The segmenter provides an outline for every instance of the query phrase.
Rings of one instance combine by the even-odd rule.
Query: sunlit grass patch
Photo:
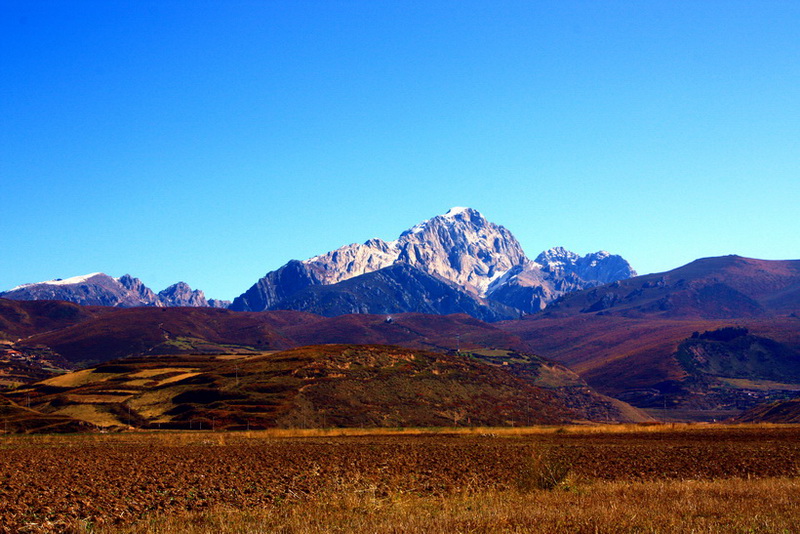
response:
[[[631,532],[676,533],[686,532],[721,533],[737,532],[766,533],[794,532],[800,518],[800,504],[797,500],[800,484],[796,479],[730,480],[714,481],[608,482],[585,484],[576,491],[489,491],[463,492],[437,497],[427,497],[404,493],[377,494],[368,487],[341,488],[309,498],[293,499],[259,509],[238,510],[226,506],[200,512],[149,516],[136,524],[122,529],[100,529],[96,532],[146,533],[237,533],[280,532],[303,533],[346,532],[358,533],[393,532],[428,534],[468,532],[583,533],[624,533]]]

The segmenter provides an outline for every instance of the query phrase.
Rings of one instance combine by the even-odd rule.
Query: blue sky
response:
[[[471,206],[513,231],[530,257],[559,244],[582,254],[603,249],[625,256],[640,273],[668,270],[700,257],[734,253],[768,259],[800,259],[800,35],[799,1],[607,1],[265,1],[237,2],[5,0],[0,7],[0,247],[0,288],[97,271],[138,276],[156,292],[180,279],[216,298],[233,298],[280,264],[374,237],[393,240],[402,230],[455,206]]]

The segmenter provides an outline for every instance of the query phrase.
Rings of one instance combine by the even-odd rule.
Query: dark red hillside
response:
[[[356,314],[321,319],[316,322],[311,322],[285,328],[282,333],[300,345],[330,343],[391,344],[440,350],[444,349],[451,350],[490,347],[514,350],[526,350],[526,346],[519,337],[496,327],[464,314],[443,315],[434,315],[415,313],[405,313],[393,315],[374,315]]]
[[[784,315],[800,312],[800,260],[773,261],[753,259],[736,256],[726,256],[700,259],[671,271],[636,277],[595,288],[566,295],[550,305],[545,312],[546,316],[559,317],[580,314],[598,314],[631,317],[651,317],[691,319],[722,319]]]
[[[791,400],[778,401],[757,406],[745,412],[735,419],[735,422],[746,423],[772,423],[777,424],[796,423],[800,423],[800,399],[795,399]]]
[[[73,362],[100,362],[135,354],[145,353],[157,347],[159,352],[220,352],[226,350],[219,345],[231,344],[251,346],[263,350],[288,348],[297,344],[279,334],[279,330],[289,324],[296,325],[317,320],[317,316],[301,312],[276,312],[242,313],[210,308],[139,308],[114,309],[77,325],[33,336],[25,340],[25,344],[33,346],[41,345],[46,346]]]
[[[77,324],[112,310],[111,308],[81,306],[77,304],[58,301],[18,301],[0,298],[0,340],[14,341],[28,336]]]
[[[463,314],[444,316],[420,314],[376,315],[349,315],[327,318],[303,312],[290,311],[244,312],[207,308],[105,308],[103,312],[74,325],[41,333],[24,339],[23,343],[30,347],[48,347],[74,363],[94,363],[137,354],[156,353],[216,353],[230,351],[232,346],[257,350],[276,350],[305,345],[335,343],[378,344],[394,344],[439,350],[464,348],[493,347],[514,350],[525,350],[526,346],[517,336]]]
[[[541,312],[519,321],[509,321],[496,325],[522,339],[534,352],[568,365],[599,391],[644,407],[690,406],[702,411],[722,407],[733,410],[762,398],[794,394],[796,378],[768,372],[764,362],[776,362],[793,369],[791,360],[800,347],[800,261],[771,261],[728,256],[701,259],[671,271],[637,277],[566,295]],[[745,327],[751,336],[746,347],[722,347],[716,357],[735,358],[737,362],[728,373],[699,371],[679,358],[679,349],[697,332],[713,331],[725,327]]]

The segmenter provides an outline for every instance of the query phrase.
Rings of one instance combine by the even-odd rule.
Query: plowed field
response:
[[[198,511],[217,505],[245,508],[308,497],[322,491],[359,487],[375,492],[406,492],[420,496],[513,488],[533,456],[546,455],[547,461],[570,465],[570,475],[582,481],[791,477],[800,475],[800,427],[702,427],[670,431],[598,432],[543,432],[524,435],[497,435],[486,433],[274,438],[255,433],[133,434],[48,437],[4,437],[0,441],[0,532],[57,531],[79,520],[99,525],[132,523],[148,512]]]

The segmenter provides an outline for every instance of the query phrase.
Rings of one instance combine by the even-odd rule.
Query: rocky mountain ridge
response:
[[[0,297],[18,300],[61,300],[80,304],[119,307],[153,306],[228,307],[236,311],[301,310],[328,316],[353,313],[392,313],[415,312],[436,314],[465,313],[487,321],[510,319],[536,312],[566,293],[628,278],[636,274],[625,259],[602,251],[582,256],[558,246],[543,252],[533,260],[527,257],[519,242],[509,230],[488,220],[473,208],[457,207],[409,228],[393,241],[371,239],[362,244],[350,244],[303,261],[293,260],[276,270],[268,273],[232,302],[206,299],[202,291],[192,289],[182,281],[156,294],[139,280],[127,274],[118,278],[99,273],[20,286],[1,293]]]
[[[308,298],[294,298],[301,292],[325,293],[330,300],[339,291],[336,313],[393,313],[408,312],[447,313],[452,301],[473,299],[485,310],[494,308],[495,320],[540,311],[550,302],[568,292],[604,284],[637,275],[628,262],[619,256],[603,251],[582,256],[558,247],[543,252],[534,260],[530,260],[513,234],[505,228],[489,221],[479,212],[471,208],[457,207],[405,230],[395,241],[371,239],[362,244],[351,244],[304,261],[293,260],[263,277],[232,303],[231,310],[256,311],[283,309],[299,309],[327,315],[335,312],[328,306],[310,308]],[[376,302],[377,291],[371,281],[391,279],[399,281],[398,274],[413,283],[426,275],[439,280],[450,288],[448,292],[437,286],[436,294],[418,293],[411,302],[403,293],[382,294],[380,302]],[[370,275],[398,265],[406,265],[407,269],[395,269],[384,276]],[[486,314],[467,311],[474,316],[490,320]],[[358,277],[358,284],[340,285]],[[328,286],[325,291],[306,288]],[[354,285],[363,289],[354,293]]]
[[[184,282],[179,282],[170,286],[157,294],[150,289],[139,279],[128,274],[115,278],[103,273],[98,272],[75,277],[22,285],[0,293],[0,297],[15,300],[55,300],[71,302],[83,305],[93,305],[119,307],[151,306],[158,307],[227,307],[228,301],[207,300],[202,290],[193,290]]]

